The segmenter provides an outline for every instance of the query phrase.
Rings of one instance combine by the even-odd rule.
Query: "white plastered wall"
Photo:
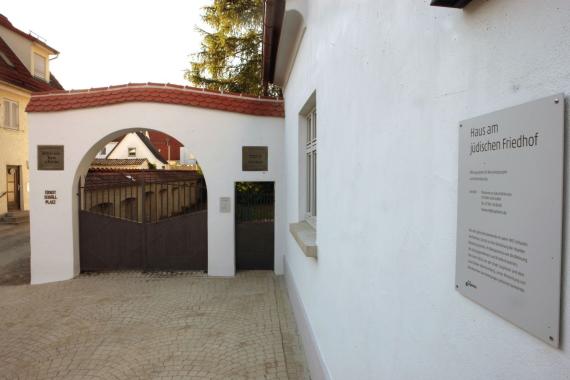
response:
[[[77,190],[79,178],[87,172],[89,165],[97,153],[107,142],[128,132],[144,129],[161,131],[176,138],[192,151],[199,161],[206,180],[208,195],[208,274],[212,276],[233,276],[235,272],[234,241],[234,185],[236,181],[275,181],[276,214],[275,273],[283,273],[282,258],[284,241],[284,213],[282,208],[283,186],[281,179],[283,124],[282,118],[252,116],[235,113],[182,106],[151,103],[128,103],[124,104],[79,110],[48,113],[29,113],[29,128],[30,150],[31,268],[33,284],[72,279],[79,271],[78,209]],[[65,145],[65,169],[61,171],[37,171],[37,145]],[[241,172],[241,146],[269,146],[269,170],[265,172]],[[219,197],[230,197],[232,201],[231,213],[219,213]],[[44,204],[44,190],[56,190],[58,199],[55,205]]]
[[[461,120],[557,93],[570,91],[570,3],[566,0],[475,0],[464,10],[429,7],[429,1],[407,0],[310,0],[304,14],[306,29],[286,88],[285,169],[287,223],[299,221],[299,111],[315,89],[318,118],[318,260],[305,257],[289,233],[286,240],[286,273],[301,309],[301,330],[321,358],[310,357],[314,378],[353,379],[465,379],[567,379],[570,373],[570,349],[566,331],[570,329],[567,276],[569,261],[563,262],[562,349],[552,348],[454,291],[457,202],[457,124]],[[564,238],[567,246],[568,226]]]

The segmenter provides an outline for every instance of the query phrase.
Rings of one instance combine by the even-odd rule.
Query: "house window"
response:
[[[99,155],[101,155],[105,156],[106,154],[106,147],[103,147],[99,153]]]
[[[317,117],[316,108],[314,108],[306,116],[305,130],[306,136],[305,147],[306,169],[306,186],[305,201],[306,205],[305,210],[306,220],[314,222],[317,215]]]
[[[3,104],[3,124],[4,128],[19,130],[19,106],[17,102],[8,99],[4,99]]]
[[[41,79],[46,80],[46,58],[36,53],[34,53],[34,76]]]
[[[12,67],[14,67],[14,64],[12,62],[4,53],[0,52],[0,59],[4,61],[7,64]]]
[[[128,150],[128,157],[136,157],[136,147],[129,147]]]
[[[318,255],[317,238],[317,161],[317,137],[318,136],[316,91],[314,91],[299,112],[298,137],[298,142],[299,186],[298,190],[299,198],[299,222],[290,224],[289,231],[305,255],[312,258],[317,259]]]

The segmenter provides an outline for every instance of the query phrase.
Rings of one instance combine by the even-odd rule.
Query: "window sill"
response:
[[[290,232],[306,256],[309,257],[317,258],[316,232],[315,228],[305,221],[301,221],[303,222],[289,224],[289,228]]]
[[[17,128],[6,127],[2,126],[2,129],[6,131],[17,132],[23,132],[23,129],[18,128],[16,129]]]

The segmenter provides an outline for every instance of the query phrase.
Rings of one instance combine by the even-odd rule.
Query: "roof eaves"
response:
[[[144,133],[139,131],[140,132],[136,132],[137,135],[141,140],[158,160],[164,164],[168,164],[168,163],[156,148],[146,136]]]
[[[9,30],[17,34],[30,41],[38,44],[51,51],[53,55],[61,54],[57,50],[50,46],[48,44],[29,33],[26,33],[19,29],[13,26],[13,25],[6,16],[0,14],[0,25]]]
[[[0,80],[11,84],[17,87],[33,92],[37,92],[50,91],[62,88],[57,79],[52,83],[48,83],[37,79],[31,75],[31,74],[22,62],[4,40],[0,36],[0,52],[3,53],[12,65],[1,65],[2,71],[0,74]]]
[[[275,70],[277,53],[285,9],[285,0],[265,0],[265,6],[263,26],[262,60],[262,76],[263,86],[266,91],[268,84],[273,82]]]
[[[110,157],[110,156],[117,148],[121,142],[125,139],[126,135],[124,135],[114,146],[111,150],[106,156],[106,157]]]

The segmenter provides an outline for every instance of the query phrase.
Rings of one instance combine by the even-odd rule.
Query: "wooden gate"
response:
[[[235,198],[236,202],[235,210],[236,224],[236,270],[274,270],[274,182],[238,182],[236,186]]]
[[[152,171],[90,172],[86,177],[83,185],[79,187],[80,271],[142,270],[147,271],[207,270],[207,194],[204,178],[196,172],[156,170]]]

